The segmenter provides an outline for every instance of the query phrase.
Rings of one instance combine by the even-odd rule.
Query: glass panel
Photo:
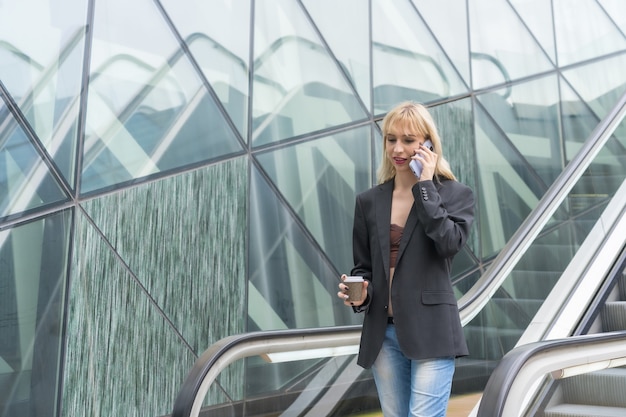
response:
[[[234,1],[223,0],[213,1],[191,0],[183,3],[177,0],[162,0],[161,2],[187,45],[197,63],[242,136],[247,135],[250,41],[250,1]]]
[[[82,79],[85,24],[87,2],[80,0],[32,0],[15,2],[2,2],[0,18],[0,79],[18,105],[47,151],[52,157],[69,184],[74,184],[78,113],[80,104],[79,97]]]
[[[128,268],[112,250],[111,246],[80,210],[76,217],[75,238],[68,306],[67,334],[62,397],[62,417],[88,416],[127,416],[134,413],[149,416],[163,416],[172,413],[173,394],[179,390],[196,357],[167,317]]]
[[[0,102],[0,219],[38,207],[66,200],[65,196],[61,188],[49,172],[47,165],[43,162],[24,131],[9,112],[2,101]]]
[[[523,20],[524,24],[527,25],[532,34],[539,43],[552,62],[556,63],[556,49],[553,28],[552,2],[543,0],[509,0],[515,10]]]
[[[467,88],[454,67],[410,2],[406,1],[390,2],[383,0],[373,0],[372,5],[372,44],[374,104],[375,113],[386,112],[399,102],[410,99],[421,102],[428,102],[466,92]]]
[[[369,107],[371,98],[370,89],[370,59],[369,36],[369,8],[367,3],[360,0],[344,0],[339,2],[332,0],[321,1],[317,0],[308,0],[303,2],[335,56],[341,64],[343,70],[347,72],[362,101]],[[349,36],[346,36],[346,28],[348,28]]]
[[[600,7],[595,0],[553,0],[555,30],[559,65],[563,66],[604,55],[626,48],[626,39]],[[620,14],[624,14],[623,5]]]
[[[496,254],[503,246],[534,207],[545,191],[545,186],[533,175],[533,171],[524,158],[488,115],[480,106],[476,106],[476,137],[478,180],[477,204],[480,208],[479,215],[479,223],[483,257],[488,257]]]
[[[585,176],[581,178],[567,198],[563,202],[549,223],[531,245],[499,290],[476,318],[465,327],[465,331],[471,353],[469,357],[461,358],[459,362],[473,368],[472,377],[484,384],[493,368],[508,351],[513,348],[558,280],[563,279],[571,280],[572,276],[563,276],[564,272],[598,220],[606,207],[626,178],[626,148],[615,146],[616,138],[610,138],[605,148],[611,149],[612,155],[620,162],[613,167],[612,176],[606,176],[604,156],[605,150],[594,160]],[[580,189],[587,189],[586,197],[593,196],[593,198],[581,198]]]
[[[253,106],[253,144],[257,146],[365,118],[366,114],[345,75],[334,60],[305,16],[298,2],[286,0],[260,0],[255,2],[255,10]]]
[[[269,330],[276,329],[318,327],[360,323],[361,318],[336,300],[337,287],[340,273],[335,270],[313,242],[313,238],[305,232],[286,207],[282,206],[278,197],[270,187],[257,169],[252,169],[249,245],[248,330]]]
[[[228,335],[245,332],[245,304],[241,300],[245,299],[245,254],[247,194],[247,158],[238,158],[199,170],[135,187],[85,202],[83,206],[106,239],[113,243],[120,257],[191,348],[198,356],[211,344]],[[217,290],[221,294],[219,304],[207,295]]]
[[[475,192],[475,198],[478,198],[476,156],[473,122],[474,118],[471,98],[455,101],[434,107],[428,109],[435,121],[442,142],[444,158],[448,161],[453,172],[459,181],[469,186]],[[468,242],[468,247],[480,258],[479,234],[475,231],[479,230],[480,220],[476,214],[472,233]]]
[[[474,89],[482,88],[507,82],[531,75],[554,69],[546,53],[540,46],[508,2],[501,0],[497,1],[479,1],[469,2],[470,8],[470,23],[472,76]]]
[[[347,355],[309,359],[289,358],[283,362],[272,362],[270,355],[259,355],[236,361],[230,366],[239,366],[245,362],[247,387],[246,395],[242,402],[231,398],[230,401],[211,405],[202,409],[199,415],[228,417],[249,416],[375,416],[382,415],[371,371],[365,370],[356,364],[356,355]]]
[[[429,28],[434,34],[462,77],[466,85],[470,85],[469,47],[468,32],[467,24],[468,26],[467,0],[440,0],[436,1],[426,0],[412,0],[420,14]]]
[[[211,160],[241,151],[242,146],[205,87],[152,1],[144,0],[133,2],[132,11],[124,0],[112,0],[96,3],[88,108],[81,191],[87,192],[163,172],[188,165]]]
[[[532,81],[515,85],[504,91],[479,95],[478,99],[508,138],[527,165],[530,172],[525,179],[526,184],[533,188],[535,194],[540,196],[547,185],[551,184],[561,172],[564,165],[563,161],[564,157],[563,142],[561,136],[561,123],[568,123],[569,117],[561,119],[559,101],[559,84],[557,75],[552,75]]]
[[[623,0],[597,0],[601,5],[612,21],[614,21],[620,28],[622,33],[626,33],[626,13],[624,13],[624,4]]]
[[[267,153],[256,155],[259,161],[274,183],[279,192],[283,194],[293,210],[323,250],[331,259],[337,271],[348,272],[352,267],[352,232],[355,198],[356,194],[370,187],[372,174],[370,162],[372,135],[370,126],[363,127]]]
[[[626,89],[626,79],[624,75],[624,68],[626,68],[626,53],[621,55],[585,65],[576,67],[563,72],[563,76],[571,85],[593,111],[599,119],[603,119],[610,110],[612,109]]]
[[[67,210],[33,222],[0,232],[0,417],[24,416],[56,416],[59,374],[63,336],[63,312],[72,212]]]

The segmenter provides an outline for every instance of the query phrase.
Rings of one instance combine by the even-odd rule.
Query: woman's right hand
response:
[[[346,306],[361,306],[367,298],[367,288],[370,283],[366,280],[364,281],[362,291],[362,296],[360,301],[348,301],[348,293],[347,295],[348,286],[342,282],[348,277],[346,274],[341,274],[341,283],[337,284],[340,290],[337,294],[338,297],[343,300]]]

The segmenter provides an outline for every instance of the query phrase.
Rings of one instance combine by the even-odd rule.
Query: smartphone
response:
[[[409,165],[415,176],[418,178],[421,176],[422,169],[422,165],[419,161],[415,160],[411,160]],[[431,140],[426,140],[428,141],[424,142],[424,146],[428,148],[432,151],[433,151],[433,146]]]

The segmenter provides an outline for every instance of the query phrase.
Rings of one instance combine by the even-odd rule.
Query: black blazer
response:
[[[405,225],[397,257],[391,291],[397,337],[402,351],[410,359],[421,359],[469,355],[459,316],[457,302],[450,280],[452,259],[466,243],[474,217],[474,199],[472,189],[458,182],[450,180],[418,182],[413,188],[414,202]],[[366,368],[371,367],[381,348],[387,323],[387,312],[389,295],[390,231],[391,206],[394,183],[393,179],[359,194],[356,198],[353,237],[353,249],[354,265],[350,275],[361,275],[370,281],[366,302],[354,311],[365,313],[358,360],[359,365]]]

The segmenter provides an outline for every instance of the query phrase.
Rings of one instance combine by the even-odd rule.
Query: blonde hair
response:
[[[422,136],[427,140],[431,140],[434,152],[439,156],[435,168],[435,177],[445,178],[452,180],[456,180],[448,163],[443,156],[443,151],[440,138],[434,121],[431,115],[428,111],[425,106],[411,101],[407,101],[397,105],[397,106],[387,113],[382,122],[383,148],[382,160],[377,173],[378,182],[383,183],[395,177],[396,173],[395,167],[386,155],[386,143],[387,137],[392,127],[402,126],[406,134],[418,134]]]

